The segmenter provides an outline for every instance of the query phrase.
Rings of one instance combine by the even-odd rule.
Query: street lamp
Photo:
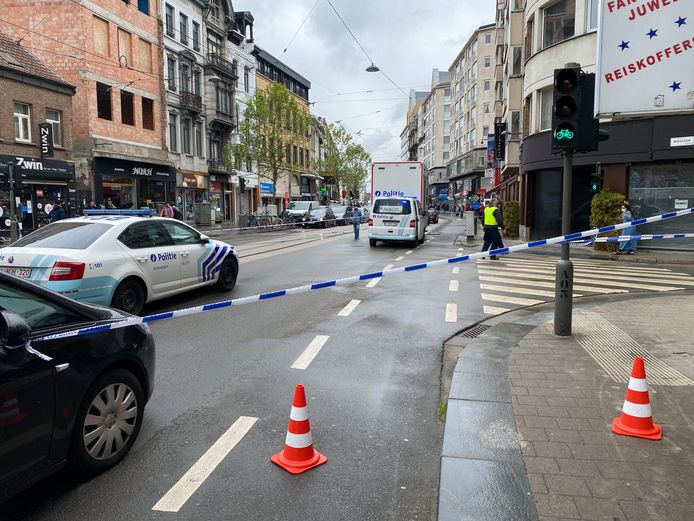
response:
[[[208,80],[210,82],[214,84],[221,82],[222,80],[220,77],[215,74],[216,75],[212,75]]]
[[[366,68],[366,72],[373,72],[371,73],[379,72],[380,70],[372,61],[370,65]]]

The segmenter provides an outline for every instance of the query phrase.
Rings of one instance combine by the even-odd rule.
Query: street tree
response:
[[[368,175],[368,168],[371,161],[371,157],[361,144],[356,143],[351,133],[340,124],[329,124],[328,129],[330,144],[326,157],[318,163],[318,171],[325,179],[334,178],[335,182],[347,190],[355,192],[360,191],[364,184]]]
[[[282,175],[290,175],[300,168],[292,159],[293,147],[308,141],[311,119],[308,110],[302,108],[287,88],[281,83],[271,83],[266,90],[258,89],[253,97],[248,101],[244,115],[239,126],[240,142],[226,147],[224,159],[227,166],[231,171],[248,161],[257,161],[259,177],[270,181],[273,186],[272,198],[275,198],[278,182]]]

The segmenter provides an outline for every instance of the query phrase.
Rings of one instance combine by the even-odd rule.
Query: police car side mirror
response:
[[[6,351],[12,351],[24,348],[28,345],[31,329],[22,316],[8,311],[2,311],[0,314],[0,342]]]
[[[200,242],[203,244],[208,244],[210,241],[209,237],[203,234],[200,234]]]

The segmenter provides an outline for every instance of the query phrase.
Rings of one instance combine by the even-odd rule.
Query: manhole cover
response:
[[[463,332],[460,336],[470,338],[476,338],[487,330],[491,328],[491,326],[485,325],[477,325]]]

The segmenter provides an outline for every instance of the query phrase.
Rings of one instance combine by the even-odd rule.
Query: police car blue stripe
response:
[[[212,262],[208,264],[207,271],[207,280],[211,280],[214,272],[213,271],[214,267],[219,263],[225,254],[227,249],[226,245],[220,249],[215,257]]]
[[[209,256],[203,261],[202,268],[202,273],[203,281],[207,281],[207,267],[212,260],[213,258],[216,254],[220,247],[217,243]]]

